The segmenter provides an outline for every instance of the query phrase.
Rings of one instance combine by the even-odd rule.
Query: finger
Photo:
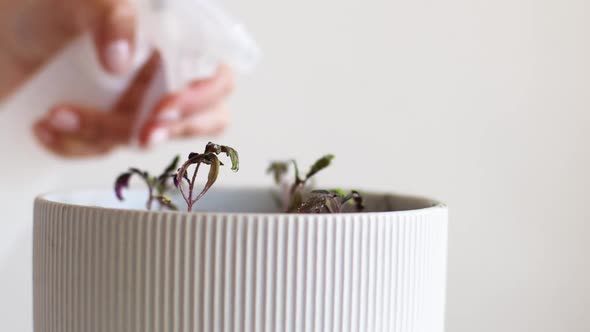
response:
[[[172,139],[192,137],[202,136],[217,135],[228,125],[230,118],[230,114],[225,106],[218,106],[205,112],[199,112],[190,117],[166,124],[156,123],[156,122],[149,124],[144,133],[140,138],[140,146],[147,147],[157,145],[167,140]]]
[[[118,101],[113,110],[116,113],[127,114],[131,114],[135,117],[141,106],[147,91],[150,87],[153,80],[161,68],[162,60],[160,52],[154,51],[148,60],[143,66],[130,83],[129,88],[119,97]]]
[[[91,144],[98,145],[107,142],[110,144],[122,144],[128,142],[130,138],[130,129],[132,122],[132,118],[114,113],[107,113],[77,106],[71,105],[61,105],[52,109],[41,121],[46,123],[52,130]]]
[[[107,144],[95,145],[78,139],[67,134],[56,131],[48,124],[45,122],[41,121],[36,123],[33,129],[34,134],[38,139],[42,146],[56,155],[66,158],[76,158],[98,156],[103,155],[110,152],[115,147]]]
[[[106,71],[115,74],[123,74],[131,68],[134,51],[136,28],[136,10],[131,1],[125,0],[93,0],[90,10],[94,23],[93,32],[95,44],[99,59]]]
[[[152,121],[174,121],[193,114],[199,112],[207,110],[218,104],[232,92],[234,84],[234,78],[233,73],[229,67],[224,65],[220,67],[215,76],[209,79],[196,81],[192,83],[182,91],[165,97],[157,106],[154,111],[152,117]]]
[[[120,98],[113,112],[103,112],[79,106],[65,104],[54,107],[40,122],[42,126],[49,128],[54,135],[60,138],[58,146],[62,154],[66,152],[74,156],[83,156],[87,154],[80,149],[88,149],[91,155],[97,152],[104,152],[106,146],[110,149],[118,145],[128,143],[131,138],[131,130],[138,110],[143,99],[144,94],[161,63],[161,56],[155,51],[150,58],[131,83],[129,88]],[[43,136],[49,136],[46,132]]]

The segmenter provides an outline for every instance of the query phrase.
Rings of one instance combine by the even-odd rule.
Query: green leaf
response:
[[[321,158],[315,162],[309,171],[306,176],[306,180],[312,177],[316,174],[330,165],[332,160],[334,159],[334,155],[329,154]]]
[[[267,174],[272,174],[274,178],[274,180],[276,184],[280,184],[283,178],[288,171],[289,165],[287,162],[272,162],[269,166],[267,170]]]
[[[180,156],[178,154],[172,161],[165,169],[161,174],[159,177],[159,180],[170,177],[169,176],[169,175],[178,169],[178,165],[180,160]]]
[[[146,180],[146,182],[148,185],[148,186],[152,187],[156,186],[158,179],[154,177],[148,176]]]
[[[173,211],[177,211],[178,209],[176,205],[172,203],[171,198],[165,195],[160,195],[153,197],[162,205],[160,206],[165,207]]]
[[[295,177],[296,185],[304,181],[300,178],[300,174],[298,165],[296,161],[296,160],[292,159],[291,162],[294,168],[295,173]]]
[[[338,188],[337,189],[333,189],[329,191],[335,194],[340,197],[346,197],[348,194],[345,190]]]
[[[171,177],[173,177],[173,173],[178,169],[178,164],[180,160],[180,156],[178,154],[172,161],[165,169],[162,174],[158,177],[154,184],[155,188],[160,195],[164,195],[163,194],[170,189],[169,188],[168,182]],[[176,188],[176,177],[174,177],[175,186]]]
[[[158,194],[163,195],[169,189],[167,185],[166,180],[167,178],[162,179],[164,180],[159,179],[155,186],[155,188]]]
[[[224,153],[230,158],[232,165],[231,170],[235,172],[239,171],[239,156],[237,151],[231,147],[223,145],[216,144],[209,141],[205,149],[205,153],[214,154],[218,155]]]
[[[222,145],[221,147],[221,151],[225,153],[230,159],[232,164],[231,170],[235,172],[239,171],[239,155],[237,151],[231,147]]]

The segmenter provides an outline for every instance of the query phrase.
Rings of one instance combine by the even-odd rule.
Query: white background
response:
[[[348,0],[246,1],[231,0],[228,7],[244,21],[257,38],[266,56],[255,75],[241,78],[231,105],[234,112],[233,125],[219,141],[236,147],[242,154],[242,170],[237,175],[225,171],[220,182],[230,184],[270,184],[263,170],[270,159],[296,157],[306,164],[327,151],[337,155],[334,167],[323,175],[322,184],[421,194],[447,201],[451,212],[447,332],[590,331],[590,207],[590,3],[585,0],[417,0],[411,1],[389,0],[353,1]],[[53,179],[68,178],[53,186],[109,186],[117,172],[133,164],[160,169],[172,153],[199,150],[205,141],[165,145],[146,155],[120,152],[107,159],[66,165],[49,163]],[[24,331],[20,322],[29,302],[30,291],[5,285],[0,300],[0,330]],[[5,257],[0,276],[4,285],[26,282],[29,260]],[[28,200],[1,201],[9,219],[20,218],[31,209]],[[3,148],[15,127],[3,120]],[[30,192],[47,190],[48,182],[28,188]],[[3,185],[18,187],[19,180],[5,177]],[[27,254],[28,243],[19,240],[18,252]]]

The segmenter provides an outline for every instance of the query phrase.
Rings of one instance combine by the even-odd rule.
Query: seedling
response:
[[[187,205],[187,211],[192,211],[193,207],[207,192],[211,188],[218,178],[220,167],[224,165],[217,156],[224,153],[230,158],[232,165],[231,170],[235,172],[239,171],[239,158],[236,150],[227,146],[210,143],[208,143],[203,153],[190,153],[187,160],[180,168],[174,177],[174,184],[179,190]],[[202,165],[208,165],[209,169],[208,178],[206,183],[200,193],[196,196],[195,187],[198,172]],[[191,166],[193,169],[191,178],[188,174]]]
[[[341,190],[333,190],[329,191],[325,190],[313,190],[308,197],[299,207],[297,212],[302,213],[340,213],[345,212],[345,208],[352,203],[355,212],[359,212],[364,209],[362,197],[357,191],[351,191],[349,194]]]
[[[203,153],[190,153],[187,159],[178,169],[179,157],[177,156],[159,176],[151,176],[148,172],[133,168],[119,176],[115,182],[115,194],[120,201],[124,200],[123,190],[128,188],[131,177],[135,175],[143,179],[147,186],[148,192],[148,198],[146,204],[147,209],[151,211],[154,201],[158,202],[161,208],[177,210],[176,206],[172,203],[169,192],[175,188],[179,191],[187,206],[187,211],[191,212],[196,204],[211,188],[217,180],[221,166],[225,165],[219,160],[219,155],[224,154],[231,160],[231,170],[235,172],[239,171],[239,156],[236,150],[228,146],[216,144],[210,142],[206,146]],[[332,190],[316,190],[310,189],[310,182],[318,173],[330,166],[334,156],[326,155],[316,161],[305,175],[301,176],[297,162],[293,160],[282,162],[272,162],[267,172],[272,174],[276,183],[282,187],[283,193],[280,203],[283,210],[288,213],[339,213],[353,211],[359,212],[364,209],[362,196],[356,191],[346,192],[340,189]],[[196,185],[199,172],[204,165],[209,167],[207,181],[199,192]],[[294,170],[294,177],[292,184],[287,178],[291,165]],[[168,184],[172,178],[173,187]]]
[[[140,178],[146,183],[148,191],[148,198],[146,204],[146,209],[151,210],[154,201],[159,202],[160,206],[172,210],[177,210],[177,208],[171,201],[170,197],[166,194],[171,188],[169,181],[173,175],[178,166],[180,157],[176,156],[172,161],[159,176],[152,176],[146,171],[142,171],[136,168],[131,168],[126,172],[118,176],[115,182],[115,188],[114,188],[116,196],[120,201],[124,201],[123,190],[128,188],[129,186],[130,179],[135,175]]]
[[[135,175],[143,179],[147,186],[148,192],[148,199],[146,203],[146,208],[151,211],[154,201],[158,202],[162,208],[166,208],[170,210],[179,210],[171,201],[171,191],[175,189],[178,190],[186,202],[188,212],[192,211],[194,206],[207,192],[211,188],[218,178],[220,167],[224,165],[217,156],[223,153],[230,158],[232,165],[231,169],[236,173],[239,168],[239,158],[236,150],[227,146],[215,144],[211,142],[207,144],[203,153],[190,153],[187,160],[178,168],[180,157],[175,157],[168,167],[158,176],[152,176],[146,171],[142,171],[136,168],[131,168],[126,172],[120,175],[115,182],[115,192],[117,199],[124,201],[123,190],[128,188],[131,177]],[[196,189],[197,175],[202,165],[209,166],[208,180],[198,195]],[[192,167],[192,174],[189,178],[189,171]],[[173,186],[170,185],[169,180],[172,180]]]
[[[290,213],[338,213],[345,212],[346,208],[351,204],[354,211],[359,212],[364,209],[362,196],[356,191],[348,193],[341,189],[331,190],[312,190],[308,188],[310,180],[318,173],[331,165],[332,160],[334,159],[334,155],[326,155],[315,162],[305,176],[301,177],[297,162],[294,160],[278,162],[272,162],[266,172],[272,174],[276,184],[282,187],[283,195],[279,198],[279,202],[285,212]],[[285,178],[292,164],[294,171],[294,179],[292,184]]]

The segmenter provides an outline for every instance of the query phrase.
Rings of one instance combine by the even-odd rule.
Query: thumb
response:
[[[113,74],[124,74],[129,70],[132,64],[135,45],[136,21],[136,10],[130,0],[95,0],[96,7],[94,24],[93,29],[94,40],[99,59],[104,69]]]

